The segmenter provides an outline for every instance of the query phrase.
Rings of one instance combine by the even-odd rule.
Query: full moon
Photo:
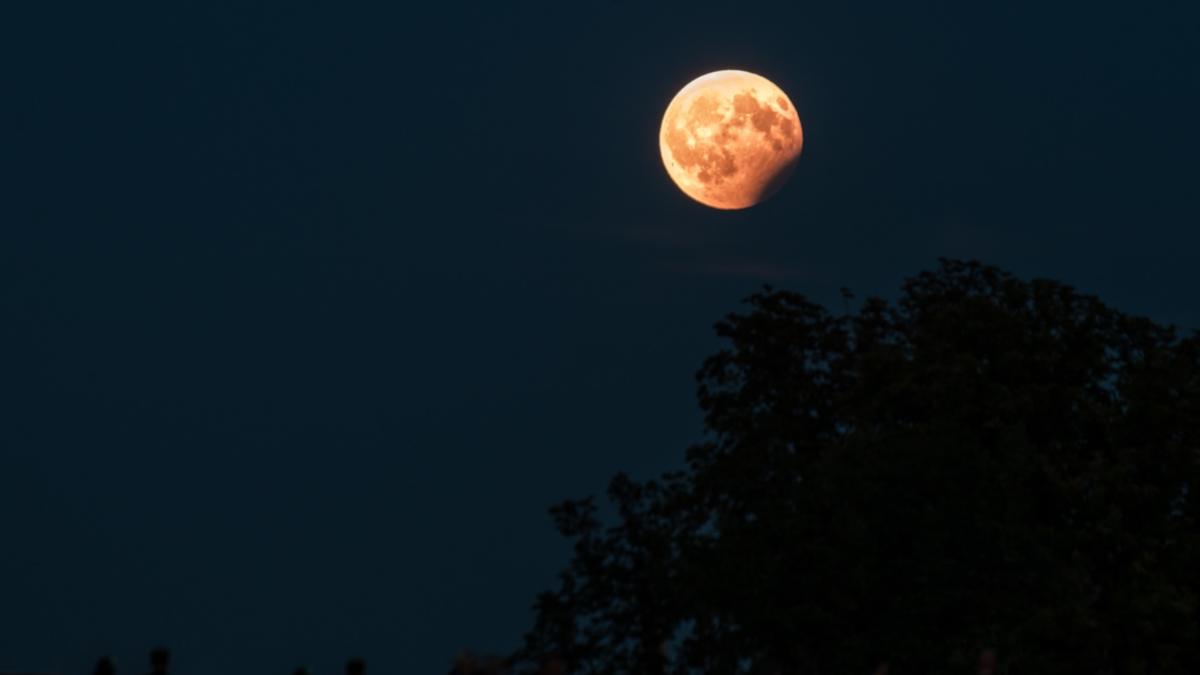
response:
[[[803,138],[800,120],[793,104],[782,90],[766,78],[741,70],[721,70],[704,75],[687,84],[671,101],[664,115],[660,130],[660,148],[663,162],[670,177],[685,194],[699,202],[718,209],[743,209],[759,203],[778,190],[790,175],[801,152]]]

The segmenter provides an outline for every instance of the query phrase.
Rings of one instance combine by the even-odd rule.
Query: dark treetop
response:
[[[618,474],[608,490],[617,518],[606,527],[592,498],[561,503],[554,511],[560,532],[574,542],[574,555],[557,589],[539,597],[537,621],[518,660],[534,666],[558,656],[576,673],[866,673],[880,661],[909,673],[968,673],[980,651],[1013,673],[1195,673],[1200,666],[1200,527],[1200,339],[1114,309],[1053,280],[1022,281],[992,267],[945,260],[939,268],[908,280],[894,303],[870,297],[853,313],[836,315],[794,293],[767,289],[747,299],[748,310],[717,324],[726,346],[698,372],[700,402],[710,434],[687,452],[687,468],[643,483]]]

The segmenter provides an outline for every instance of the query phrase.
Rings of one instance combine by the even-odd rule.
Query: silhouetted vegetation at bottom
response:
[[[159,647],[151,651],[150,656],[151,670],[149,675],[169,675],[170,655],[168,649]]]
[[[103,657],[97,661],[97,663],[93,671],[93,675],[115,675],[115,665],[111,658],[107,657]]]
[[[170,651],[162,647],[153,649],[150,653],[151,675],[169,675],[170,661]],[[116,675],[116,665],[110,657],[101,657],[94,666],[93,675]],[[345,666],[345,675],[365,675],[366,669],[365,659],[355,657],[348,660]],[[309,675],[308,668],[300,667],[293,670],[293,675]]]
[[[455,658],[453,667],[449,675],[505,675],[510,672],[510,664],[508,660],[494,655],[479,656],[468,652],[462,652]]]
[[[944,262],[906,282],[897,301],[868,298],[852,313],[836,315],[794,293],[767,288],[747,299],[747,310],[716,324],[728,346],[706,360],[698,374],[698,396],[709,434],[686,452],[686,469],[641,482],[619,473],[607,489],[617,519],[602,523],[594,497],[564,502],[551,509],[558,529],[575,547],[557,589],[538,596],[535,623],[510,661],[515,671],[647,675],[698,673],[970,673],[1200,673],[1197,595],[1200,591],[1200,535],[1196,494],[1200,468],[1200,340],[1116,309],[1053,280],[1024,281],[980,263]]]

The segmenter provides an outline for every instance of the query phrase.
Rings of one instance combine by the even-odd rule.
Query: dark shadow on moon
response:
[[[796,161],[791,161],[784,166],[766,181],[758,192],[754,200],[755,205],[761,203],[772,196],[786,184],[792,175],[796,165]]]

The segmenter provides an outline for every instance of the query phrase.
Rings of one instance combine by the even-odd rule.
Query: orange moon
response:
[[[664,115],[660,130],[660,150],[667,172],[679,188],[690,197],[708,206],[720,209],[743,209],[759,203],[778,190],[790,175],[800,154],[803,140],[800,120],[793,104],[782,90],[764,77],[741,70],[721,70],[704,75],[687,84],[671,101]]]

